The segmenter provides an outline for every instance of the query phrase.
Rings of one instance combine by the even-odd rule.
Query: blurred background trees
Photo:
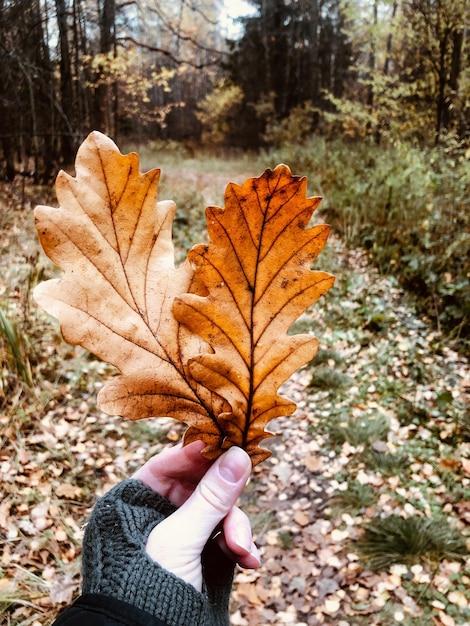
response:
[[[77,146],[91,129],[98,129],[116,138],[124,136],[169,137],[179,140],[198,135],[199,129],[195,114],[197,103],[212,87],[211,76],[217,72],[224,44],[217,22],[219,11],[216,0],[209,0],[200,5],[182,0],[173,3],[147,2],[120,2],[110,0],[0,0],[0,143],[3,162],[3,177],[11,178],[17,168],[33,170],[36,182],[47,181],[60,163],[71,163]]]
[[[0,0],[0,143],[3,178],[11,178],[17,170],[32,171],[37,182],[48,181],[61,163],[71,163],[77,146],[91,129],[99,129],[117,139],[172,139],[194,145],[202,141],[224,145],[256,148],[290,139],[300,140],[313,132],[359,138],[370,135],[378,143],[394,136],[412,138],[426,145],[438,143],[444,135],[464,139],[469,135],[470,91],[469,0],[249,0],[250,15],[240,18],[236,36],[228,25],[222,0],[179,0],[170,3],[159,0]]]

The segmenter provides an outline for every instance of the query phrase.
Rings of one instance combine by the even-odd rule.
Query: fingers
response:
[[[223,525],[223,533],[220,544],[221,548],[241,566],[250,569],[257,569],[260,565],[260,555],[258,549],[253,541],[251,525],[248,517],[239,507],[233,507],[224,520]]]
[[[200,454],[205,444],[201,441],[196,441],[183,447],[179,444],[153,457],[133,474],[133,478],[140,480],[149,487],[168,499],[177,506],[181,506],[193,492],[197,485],[212,463]]]

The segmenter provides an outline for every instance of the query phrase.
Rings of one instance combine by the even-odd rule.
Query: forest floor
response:
[[[299,626],[372,624],[439,625],[470,624],[470,559],[464,547],[470,536],[470,363],[432,327],[431,321],[416,315],[411,297],[400,290],[394,280],[377,274],[362,251],[347,251],[332,237],[317,266],[338,276],[334,288],[296,324],[299,331],[313,333],[321,340],[319,356],[284,385],[283,393],[298,404],[296,414],[270,423],[274,437],[265,441],[273,455],[255,469],[241,501],[251,518],[263,565],[256,572],[237,570],[231,609],[231,626],[295,625]],[[69,347],[61,339],[56,325],[32,303],[31,288],[53,272],[35,240],[32,207],[39,202],[55,203],[52,191],[5,185],[0,189],[0,307],[17,336],[2,331],[2,409],[0,415],[0,471],[2,480],[0,504],[0,622],[14,626],[46,626],[79,592],[80,551],[84,524],[96,498],[134,470],[146,459],[179,440],[184,429],[171,419],[157,419],[128,422],[102,414],[96,406],[96,393],[113,371],[80,348]],[[385,532],[367,558],[359,548],[371,525],[384,518],[397,522]],[[432,521],[416,535],[400,526],[399,519]]]

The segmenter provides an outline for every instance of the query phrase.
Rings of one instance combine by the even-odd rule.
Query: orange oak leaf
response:
[[[280,165],[274,171],[268,170],[260,177],[247,180],[242,186],[232,184],[227,187],[224,209],[214,207],[207,209],[206,216],[210,244],[195,246],[188,254],[198,276],[208,289],[208,295],[194,294],[183,295],[175,299],[174,312],[177,319],[203,338],[214,351],[194,357],[190,362],[190,372],[195,379],[227,400],[232,410],[218,418],[227,434],[223,447],[237,445],[247,449],[255,464],[271,454],[257,445],[270,434],[263,428],[272,418],[292,414],[296,405],[276,392],[293,372],[313,358],[318,348],[318,340],[306,334],[288,335],[289,326],[332,285],[335,277],[327,273],[311,270],[311,265],[325,245],[330,227],[326,225],[305,228],[322,198],[306,198],[306,178],[292,176],[288,166]],[[186,440],[200,439],[203,435],[196,424],[186,434]]]
[[[334,276],[311,270],[311,265],[327,241],[329,226],[306,227],[321,198],[306,198],[306,179],[293,176],[285,165],[243,183],[227,187],[225,208],[208,208],[207,217],[210,244],[195,246],[182,266],[175,268],[171,230],[176,206],[171,201],[156,202],[160,170],[140,174],[137,154],[122,155],[112,141],[100,133],[92,132],[77,152],[75,178],[61,172],[55,184],[60,208],[40,206],[35,211],[38,232],[45,252],[64,272],[62,277],[39,284],[34,293],[37,303],[59,320],[64,338],[70,343],[80,345],[120,370],[118,376],[105,383],[98,396],[98,404],[104,411],[131,419],[156,416],[171,416],[188,424],[184,442],[203,439],[207,458],[214,458],[231,445],[240,445],[250,453],[254,465],[270,455],[257,444],[269,435],[264,428],[272,418],[292,413],[296,405],[278,394],[279,386],[298,368],[314,357],[318,341],[310,335],[287,335],[290,325],[333,284]]]
[[[59,320],[64,339],[71,344],[78,344],[119,369],[122,375],[107,383],[99,393],[98,403],[104,411],[133,419],[159,415],[175,417],[190,424],[195,423],[205,432],[208,442],[217,447],[223,438],[215,416],[229,407],[222,398],[194,381],[188,371],[188,359],[208,349],[201,339],[187,330],[171,315],[174,295],[202,290],[188,261],[175,270],[171,229],[176,206],[171,201],[155,203],[160,171],[155,169],[140,175],[137,154],[122,155],[112,141],[101,133],[93,132],[80,147],[76,160],[76,177],[60,172],[55,186],[60,208],[40,206],[35,209],[36,226],[44,251],[64,272],[63,277],[42,283],[35,288],[34,297],[45,310]]]

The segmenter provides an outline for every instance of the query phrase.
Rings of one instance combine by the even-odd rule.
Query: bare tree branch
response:
[[[155,8],[151,7],[147,7],[149,11],[156,14],[159,18],[164,26],[174,35],[179,39],[190,43],[197,48],[203,51],[219,55],[223,55],[226,53],[221,50],[208,47],[202,44],[190,35],[185,34],[180,30],[175,28],[171,21],[162,9],[157,1],[155,1]]]
[[[188,59],[177,58],[172,52],[167,49],[152,45],[144,42],[138,41],[132,36],[117,37],[117,41],[121,43],[126,42],[134,44],[134,45],[146,50],[160,53],[173,61],[176,65],[187,65],[196,69],[203,69],[206,67],[217,65],[220,61],[220,59],[215,59],[202,63],[197,63],[192,60]],[[222,51],[214,51],[221,55],[225,55],[226,53]]]

